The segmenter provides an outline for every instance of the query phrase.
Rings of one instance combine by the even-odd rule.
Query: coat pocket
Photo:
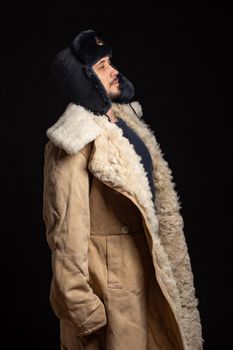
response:
[[[123,289],[122,278],[122,244],[121,235],[107,235],[106,238],[106,242],[107,272],[107,284],[108,288],[115,289]]]

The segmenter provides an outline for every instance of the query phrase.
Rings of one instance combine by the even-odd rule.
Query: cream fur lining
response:
[[[141,138],[149,150],[154,164],[154,180],[156,188],[156,206],[159,223],[159,241],[154,236],[154,241],[156,246],[154,252],[158,254],[161,265],[164,281],[169,287],[169,293],[176,305],[180,306],[178,310],[184,330],[188,350],[201,350],[203,341],[202,336],[200,317],[197,307],[198,301],[195,295],[195,291],[193,281],[193,276],[185,238],[183,231],[183,220],[179,212],[180,208],[179,199],[175,190],[171,171],[160,149],[153,132],[145,122],[141,119],[142,113],[139,103],[135,102],[133,106],[137,116],[132,112],[132,108],[128,105],[124,107],[121,105],[115,105],[114,110]],[[165,249],[169,260],[164,255],[163,249]],[[170,277],[170,266],[172,271],[174,277]],[[175,276],[176,284],[173,291],[174,281],[173,280]],[[168,269],[167,263],[170,265]]]
[[[70,103],[67,107],[65,111],[55,124],[50,127],[46,132],[47,137],[57,146],[62,148],[69,154],[75,154],[79,152],[84,146],[95,139],[101,130],[93,120],[94,114],[84,109],[83,107]]]

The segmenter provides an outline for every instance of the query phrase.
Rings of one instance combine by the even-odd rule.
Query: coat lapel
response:
[[[95,140],[93,150],[89,164],[89,170],[101,181],[115,189],[134,198],[141,210],[146,216],[148,222],[151,230],[157,235],[158,225],[157,217],[155,214],[155,207],[153,202],[148,179],[142,163],[141,158],[135,151],[133,145],[123,135],[122,129],[115,124],[109,122],[107,116],[95,117],[93,119],[102,130]]]

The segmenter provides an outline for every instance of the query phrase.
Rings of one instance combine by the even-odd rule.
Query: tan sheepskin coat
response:
[[[160,350],[202,350],[202,341],[201,326],[190,261],[183,229],[183,222],[180,212],[180,207],[169,167],[162,154],[153,132],[142,118],[142,110],[138,101],[130,104],[112,104],[117,117],[123,119],[144,142],[150,153],[153,164],[153,175],[156,192],[155,204],[153,202],[149,184],[141,159],[117,125],[110,122],[106,116],[97,116],[80,106],[70,103],[61,117],[47,131],[48,141],[45,148],[43,211],[47,239],[52,255],[52,268],[53,274],[50,297],[53,310],[60,320],[61,338],[61,350]]]

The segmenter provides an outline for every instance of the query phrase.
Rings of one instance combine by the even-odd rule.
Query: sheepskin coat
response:
[[[113,104],[114,113],[131,127],[144,142],[150,153],[153,164],[153,175],[157,198],[153,202],[148,180],[140,157],[115,123],[110,123],[106,115],[98,116],[80,106],[70,103],[61,117],[47,131],[48,141],[45,147],[43,209],[43,216],[46,226],[46,237],[52,253],[52,276],[50,299],[54,312],[60,320],[61,338],[61,349],[72,350],[136,350],[202,350],[202,341],[201,326],[190,261],[184,233],[179,201],[175,190],[171,172],[152,131],[142,118],[142,110],[138,101],[130,104]]]

